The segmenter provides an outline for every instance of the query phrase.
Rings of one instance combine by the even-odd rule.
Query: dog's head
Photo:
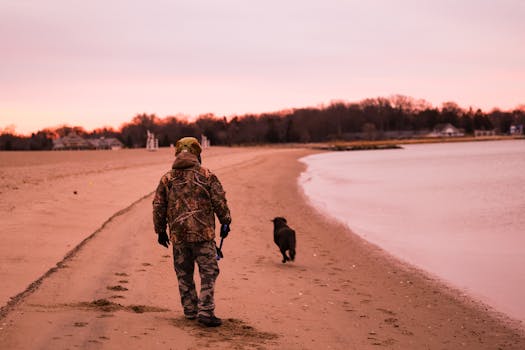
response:
[[[272,221],[274,225],[274,229],[277,229],[281,227],[286,226],[287,222],[285,218],[283,217],[275,217]]]

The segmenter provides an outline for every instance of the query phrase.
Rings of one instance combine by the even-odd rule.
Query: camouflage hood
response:
[[[187,151],[183,151],[177,155],[175,160],[172,166],[173,169],[185,169],[193,167],[200,165],[199,161],[197,156]]]

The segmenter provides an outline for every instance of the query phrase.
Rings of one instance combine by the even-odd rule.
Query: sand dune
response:
[[[431,279],[415,269],[400,263],[372,245],[365,242],[340,225],[321,215],[306,202],[297,183],[297,177],[304,167],[296,159],[314,151],[306,149],[262,148],[210,148],[203,155],[204,164],[217,173],[226,189],[233,216],[232,232],[225,242],[216,294],[217,314],[225,320],[223,328],[208,330],[182,318],[176,279],[172,269],[171,252],[156,243],[151,221],[151,193],[163,172],[169,168],[173,157],[169,149],[150,154],[145,151],[0,154],[0,190],[3,219],[0,224],[2,239],[0,276],[2,283],[0,301],[2,306],[60,261],[58,266],[20,297],[3,308],[0,323],[0,349],[128,348],[193,349],[205,347],[220,349],[364,349],[382,347],[398,349],[525,349],[525,338],[519,324],[486,310],[484,306]],[[298,246],[296,263],[282,265],[278,249],[273,245],[270,218],[284,215],[297,232]],[[65,254],[88,237],[84,243],[64,259]]]

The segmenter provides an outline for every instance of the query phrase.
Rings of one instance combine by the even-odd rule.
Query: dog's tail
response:
[[[296,237],[295,232],[296,231],[292,230],[292,234],[290,236],[290,240],[289,245],[290,247],[289,252],[291,261],[294,261],[296,253]]]

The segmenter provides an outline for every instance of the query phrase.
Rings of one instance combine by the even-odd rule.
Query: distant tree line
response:
[[[494,130],[502,134],[508,133],[511,125],[518,124],[525,125],[525,104],[510,111],[502,111],[495,109],[487,113],[480,110],[464,109],[453,102],[444,102],[440,108],[434,107],[428,102],[405,96],[397,95],[389,98],[373,98],[354,103],[338,101],[325,106],[303,108],[260,114],[248,114],[227,119],[210,114],[201,115],[193,121],[183,117],[167,117],[162,119],[153,114],[140,114],[121,126],[120,131],[109,128],[101,128],[88,132],[81,127],[62,126],[58,128],[41,130],[29,136],[20,136],[9,130],[3,130],[0,135],[0,150],[48,150],[52,148],[52,140],[74,132],[86,138],[111,137],[118,138],[127,148],[145,147],[147,130],[156,134],[160,147],[172,145],[181,137],[206,135],[213,145],[241,145],[275,143],[295,143],[322,142],[334,140],[375,139],[421,136],[430,131],[438,124],[450,123],[456,127],[464,130],[465,134],[473,134],[475,130]]]

